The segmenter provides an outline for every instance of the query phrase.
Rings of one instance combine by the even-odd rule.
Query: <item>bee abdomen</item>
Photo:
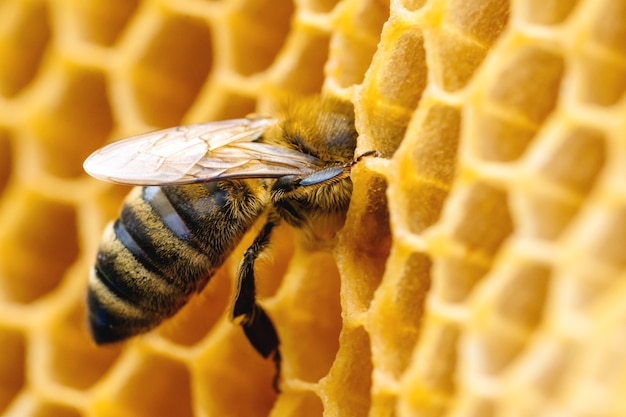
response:
[[[146,331],[152,328],[162,320],[160,313],[143,309],[123,297],[117,292],[112,291],[111,284],[116,285],[100,268],[94,268],[90,276],[87,297],[87,301],[89,312],[89,323],[93,340],[98,344],[117,342]]]
[[[109,242],[103,241],[94,266],[96,276],[103,283],[110,293],[147,311],[169,311],[168,306],[176,307],[177,302],[190,293],[186,285],[181,285],[176,277],[168,277],[164,267],[159,267],[160,259],[152,246],[144,244],[140,246],[130,234],[123,222],[119,219],[113,223]],[[202,267],[209,267],[208,263]]]
[[[123,207],[120,218],[108,227],[103,238],[89,285],[88,297],[91,329],[94,339],[99,343],[115,342],[149,330],[180,309],[196,289],[205,282],[216,267],[206,255],[200,252],[187,227],[158,187],[145,187],[133,191]]]
[[[134,189],[126,200],[119,219],[106,229],[89,283],[88,298],[92,336],[97,343],[115,342],[149,330],[178,311],[195,291],[200,290],[236,245],[263,209],[261,202],[243,183],[229,190],[214,183],[177,187],[146,187]],[[233,207],[241,198],[254,208],[249,216],[242,216]],[[235,188],[243,192],[232,192]]]

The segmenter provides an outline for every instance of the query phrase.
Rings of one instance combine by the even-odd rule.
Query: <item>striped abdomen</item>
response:
[[[149,330],[178,311],[193,293],[203,288],[208,280],[221,265],[264,209],[266,196],[263,187],[252,188],[244,181],[223,181],[203,184],[165,187],[148,186],[135,188],[126,199],[119,218],[106,229],[88,285],[88,303],[91,332],[96,343],[115,342]]]

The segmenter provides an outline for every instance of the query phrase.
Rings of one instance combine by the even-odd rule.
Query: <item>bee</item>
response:
[[[87,298],[89,327],[94,341],[98,344],[117,342],[148,331],[176,313],[196,293],[201,291],[255,222],[264,214],[267,219],[239,264],[231,318],[238,321],[251,345],[266,359],[271,356],[276,368],[274,387],[279,383],[281,360],[278,335],[272,321],[256,299],[254,262],[268,246],[273,229],[282,221],[315,237],[330,224],[341,224],[352,194],[351,169],[362,157],[375,154],[372,150],[354,159],[357,135],[354,124],[354,111],[351,104],[334,99],[316,96],[285,108],[279,117],[250,116],[246,118],[181,126],[136,136],[110,144],[93,153],[84,163],[85,172],[96,178],[122,184],[136,185],[124,202],[119,218],[106,227],[88,283]]]

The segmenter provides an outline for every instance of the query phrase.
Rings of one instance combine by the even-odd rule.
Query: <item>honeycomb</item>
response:
[[[6,416],[133,416],[450,416],[626,416],[626,302],[626,185],[626,0],[298,0],[143,0],[0,0],[0,411]],[[353,170],[354,194],[345,225],[329,245],[307,245],[285,225],[273,237],[270,257],[256,266],[261,301],[275,322],[282,342],[283,376],[280,395],[272,390],[273,366],[250,348],[240,328],[229,321],[230,299],[238,260],[254,235],[247,236],[209,285],[176,316],[152,332],[119,345],[97,348],[87,335],[84,302],[87,278],[105,223],[115,217],[127,189],[87,178],[80,165],[88,154],[109,141],[163,127],[263,113],[284,98],[321,92],[354,102],[359,135],[358,153],[376,149],[383,157],[366,159]]]

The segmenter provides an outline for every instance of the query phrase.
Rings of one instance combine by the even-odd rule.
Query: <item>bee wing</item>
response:
[[[87,173],[96,178],[107,181],[132,185],[170,185],[195,183],[227,178],[248,178],[261,177],[272,178],[288,175],[296,175],[311,172],[320,162],[317,158],[295,151],[267,144],[255,142],[267,128],[278,122],[274,118],[245,118],[199,124],[186,125],[139,135],[110,144],[93,153],[84,163],[84,168]]]

